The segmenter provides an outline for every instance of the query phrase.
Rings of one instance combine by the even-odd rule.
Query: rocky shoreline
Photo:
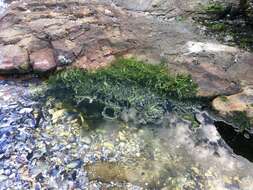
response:
[[[149,59],[155,62],[165,61],[173,72],[189,72],[200,86],[200,94],[206,96],[211,96],[223,94],[233,94],[238,91],[237,80],[245,80],[249,81],[251,69],[250,64],[251,54],[238,49],[229,47],[214,43],[209,43],[204,36],[197,35],[197,28],[191,23],[187,21],[183,22],[171,21],[162,22],[155,16],[142,12],[129,11],[111,4],[94,2],[90,3],[79,3],[74,1],[68,2],[67,8],[64,1],[45,1],[42,3],[37,3],[33,1],[21,1],[21,3],[12,3],[6,12],[1,18],[0,48],[1,52],[2,62],[0,70],[3,74],[13,73],[42,72],[47,72],[66,65],[72,65],[73,67],[93,69],[106,65],[112,61],[116,56],[137,56],[143,59]],[[238,65],[242,66],[250,74],[238,73],[232,73]],[[15,55],[10,53],[15,51]]]
[[[252,138],[253,98],[253,53],[248,50],[219,42],[211,35],[206,36],[207,28],[193,20],[194,15],[201,14],[200,9],[211,4],[209,0],[150,0],[144,1],[124,0],[95,0],[91,1],[79,0],[46,0],[42,1],[32,0],[23,0],[19,1],[8,1],[8,7],[0,3],[0,149],[0,189],[42,189],[46,188],[59,189],[146,189],[207,189],[252,190],[253,164],[242,157],[235,155],[215,128],[215,124],[224,120],[235,127],[236,132],[242,133],[247,140]],[[85,78],[86,69],[94,74],[89,76],[96,81],[94,70],[108,67],[120,58],[140,63],[150,63],[154,65],[153,70],[161,64],[175,76],[182,74],[182,81],[190,81],[195,92],[195,82],[198,86],[196,98],[205,99],[209,101],[199,107],[192,103],[192,112],[188,113],[187,104],[171,105],[170,109],[164,108],[164,102],[159,102],[155,93],[148,91],[157,88],[160,78],[154,74],[154,84],[140,83],[144,89],[139,91],[129,90],[116,80],[111,84],[106,75],[100,78],[102,92],[96,93],[96,85],[91,91],[95,97],[86,97],[84,82],[89,79],[87,86],[94,85],[90,78]],[[151,118],[145,106],[145,95],[158,105],[147,107],[155,113],[154,119],[158,114],[162,115],[158,123],[159,127],[146,123],[140,123],[144,117],[132,109],[122,112],[121,118],[109,117],[95,119],[73,105],[69,106],[61,98],[49,93],[50,84],[41,82],[33,82],[34,78],[48,76],[55,76],[59,87],[67,86],[65,95],[70,99],[74,97],[91,104],[100,99],[110,106],[114,105],[117,93],[100,93],[109,92],[106,87],[119,86],[118,90],[123,94],[127,92],[121,103],[126,104],[126,99],[145,109],[144,115]],[[84,78],[76,80],[80,86],[75,85],[75,78],[65,72],[58,76],[61,70],[70,71],[76,68]],[[210,104],[219,121],[215,122],[205,110]],[[234,0],[226,0],[225,4],[237,6]],[[101,113],[92,104],[87,109]],[[173,76],[174,83],[168,83],[175,87],[178,82]],[[130,100],[141,94],[141,100]],[[180,90],[174,89],[179,99]],[[138,80],[132,76],[131,84]],[[183,107],[182,115],[176,112]],[[17,81],[12,80],[17,76],[21,79]],[[112,112],[110,108],[102,112]],[[123,73],[129,76],[125,68]],[[1,6],[6,9],[1,13]],[[115,70],[116,77],[120,70]],[[61,95],[57,88],[56,95]],[[130,91],[133,96],[126,96]],[[26,77],[33,78],[27,82]],[[166,106],[170,100],[166,98]],[[185,77],[190,75],[192,79]],[[61,80],[66,80],[64,84]],[[67,81],[68,76],[71,80]]]

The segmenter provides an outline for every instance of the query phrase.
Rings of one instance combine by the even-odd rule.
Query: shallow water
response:
[[[56,189],[108,189],[112,188],[125,189],[150,189],[219,190],[253,190],[253,164],[241,157],[234,155],[231,150],[221,138],[214,125],[207,121],[203,121],[200,128],[192,130],[190,122],[181,119],[174,113],[168,114],[164,119],[161,126],[138,126],[132,122],[127,122],[105,119],[93,122],[93,129],[88,129],[92,123],[74,109],[70,108],[66,109],[63,104],[52,97],[46,97],[42,91],[47,87],[37,82],[26,82],[0,81],[0,189],[43,189],[47,188]],[[133,114],[129,112],[124,118],[133,118]],[[205,113],[199,113],[199,118]]]
[[[3,12],[6,7],[6,3],[5,5],[4,0],[0,0],[0,14],[3,13]]]

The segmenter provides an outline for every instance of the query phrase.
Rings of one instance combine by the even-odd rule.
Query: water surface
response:
[[[5,5],[4,0],[0,0],[0,14],[3,13],[3,12],[6,7],[6,3]]]
[[[19,82],[7,81],[0,81],[0,189],[107,189],[115,188],[122,189],[147,189],[218,190],[253,190],[253,164],[247,160],[234,154],[221,137],[213,124],[207,121],[203,121],[200,128],[193,129],[190,122],[178,117],[176,113],[170,113],[163,118],[159,125],[138,125],[134,122],[135,114],[130,111],[124,114],[125,122],[121,120],[102,119],[95,121],[86,117],[73,108],[64,106],[60,101],[50,96],[46,96],[42,91],[48,87],[38,82],[30,81]]]

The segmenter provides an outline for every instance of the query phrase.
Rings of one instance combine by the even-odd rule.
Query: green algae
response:
[[[253,118],[250,118],[245,111],[234,111],[229,118],[231,120],[232,124],[238,127],[239,127],[240,131],[242,132],[253,127]]]
[[[225,96],[221,96],[219,97],[221,101],[226,102],[228,102],[228,98]]]
[[[218,2],[213,2],[211,3],[210,3],[202,7],[202,9],[203,11],[208,13],[217,14],[225,12],[226,8],[227,7],[222,4]]]
[[[182,117],[183,119],[188,121],[191,122],[191,126],[193,129],[196,128],[200,127],[199,123],[198,123],[193,114],[189,113],[187,114],[182,115]]]
[[[220,31],[220,32],[226,30],[226,25],[223,23],[209,23],[208,26],[211,30],[219,32],[218,31]]]
[[[182,100],[193,98],[196,96],[197,89],[197,85],[194,83],[189,75],[171,75],[163,64],[157,65],[147,64],[143,62],[132,59],[124,59],[120,58],[108,67],[99,69],[95,71],[90,71],[78,69],[70,69],[59,72],[55,75],[50,77],[48,82],[54,90],[54,94],[56,97],[70,101],[86,112],[90,112],[95,108],[94,112],[101,113],[111,118],[115,118],[125,109],[133,108],[144,118],[145,122],[151,122],[161,117],[168,109],[169,105],[168,98],[172,98]]]
[[[157,65],[147,64],[143,62],[132,59],[119,59],[109,67],[100,69],[96,71],[90,71],[75,69],[66,70],[62,72],[58,73],[54,76],[50,77],[49,83],[54,85],[60,82],[64,85],[73,89],[77,94],[78,92],[79,84],[87,86],[89,84],[99,83],[102,82],[103,89],[105,92],[109,89],[110,91],[110,83],[117,84],[124,83],[128,83],[132,85],[139,86],[144,88],[148,88],[160,95],[173,96],[179,98],[188,98],[195,97],[197,90],[197,86],[191,79],[190,75],[185,75],[181,74],[173,75],[169,74],[168,70],[165,66],[161,65]]]

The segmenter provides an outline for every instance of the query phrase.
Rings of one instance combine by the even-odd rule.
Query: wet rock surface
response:
[[[191,21],[188,16],[197,12],[200,1],[195,0],[189,1],[105,1],[94,1],[90,2],[84,1],[55,1],[51,0],[40,2],[29,0],[24,0],[20,2],[13,2],[1,17],[0,26],[0,49],[2,53],[8,47],[13,46],[20,51],[28,54],[26,60],[13,54],[7,56],[3,55],[5,62],[1,64],[1,73],[8,73],[16,72],[21,73],[34,71],[43,73],[72,64],[73,67],[92,69],[107,65],[117,56],[136,56],[142,59],[147,59],[151,62],[165,62],[173,72],[183,72],[190,73],[199,85],[199,96],[214,96],[222,94],[234,94],[240,89],[239,82],[246,80],[252,84],[251,72],[251,64],[252,54],[236,49],[230,51],[230,47],[225,47],[212,39],[212,44]],[[34,61],[34,55],[42,54],[38,61]],[[235,73],[235,68],[242,72]],[[209,1],[201,1],[203,5]],[[246,69],[248,74],[243,74]],[[47,55],[47,59],[41,59]],[[160,13],[165,15],[159,17]],[[166,12],[167,7],[170,11]],[[187,19],[180,19],[182,17]]]
[[[247,112],[247,114],[249,117],[253,117],[253,104],[252,87],[247,86],[249,87],[246,88],[240,93],[234,95],[228,96],[224,96],[216,98],[213,102],[213,108],[221,112],[221,114],[228,114],[234,111],[235,111]]]

